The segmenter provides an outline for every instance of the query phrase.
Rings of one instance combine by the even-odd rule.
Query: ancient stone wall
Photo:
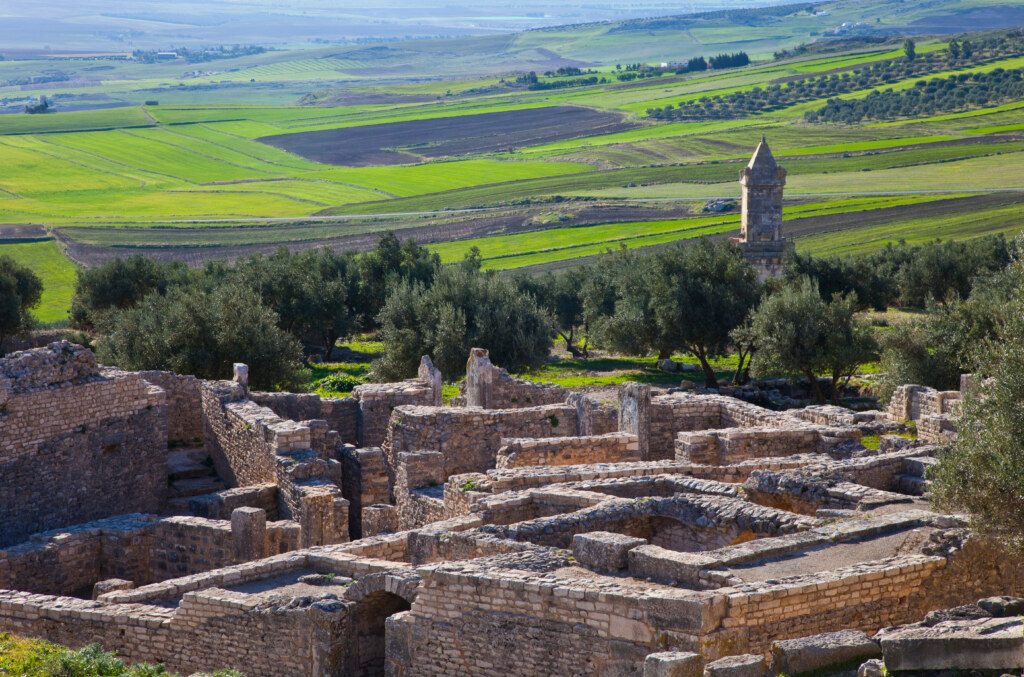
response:
[[[640,460],[638,437],[627,433],[611,433],[606,435],[552,438],[514,438],[502,440],[502,447],[497,451],[496,464],[497,469],[527,466],[557,466],[598,463],[613,463]]]
[[[91,351],[62,341],[41,349],[12,354],[0,362],[0,474],[5,488],[0,493],[0,546],[16,543],[35,532],[122,513],[160,510],[166,490],[166,404],[164,393],[135,374],[112,371],[100,373]]]
[[[918,421],[924,416],[955,416],[959,414],[961,395],[960,391],[939,391],[929,387],[918,385],[904,385],[897,387],[891,398],[887,412],[892,419],[898,421]]]
[[[388,503],[390,499],[390,490],[387,467],[383,451],[378,447],[358,449],[350,445],[344,445],[337,450],[337,457],[342,467],[342,494],[349,502],[349,533],[352,538],[359,538],[377,533],[375,524],[368,529],[364,527],[364,510],[374,505]]]
[[[326,421],[329,429],[337,432],[344,443],[356,444],[358,440],[359,414],[359,402],[355,397],[339,398],[322,398],[317,394],[295,393],[281,393],[251,392],[248,397],[254,402],[270,409],[281,418],[297,421],[305,421],[313,419],[322,419]]]
[[[643,599],[608,579],[599,582],[580,579],[572,582],[556,579],[539,586],[534,575],[523,570],[529,554],[492,557],[475,564],[437,564],[419,569],[425,576],[411,614],[415,625],[411,649],[414,675],[470,674],[499,677],[514,674],[629,674],[660,641],[672,645],[689,632],[695,633],[702,627],[702,606],[686,591],[652,590]],[[543,562],[531,565],[543,572]]]
[[[748,459],[780,457],[802,454],[826,453],[832,441],[842,439],[859,439],[860,432],[853,428],[828,428],[821,426],[805,426],[790,428],[735,428],[679,433],[676,440],[676,460],[698,464],[715,465],[731,465]]]
[[[281,517],[300,523],[302,542],[305,546],[348,541],[348,502],[343,498],[342,489],[331,480],[342,475],[338,460],[326,459],[314,447],[314,429],[326,433],[326,423],[302,422],[282,419],[271,410],[245,398],[244,388],[232,382],[204,382],[202,395],[207,447],[220,476],[233,484],[241,486],[272,483],[278,487],[278,512]]]
[[[466,378],[459,384],[460,394],[456,404],[487,409],[508,409],[539,406],[565,402],[570,393],[565,388],[553,384],[537,383],[513,377],[504,369],[491,364],[488,351],[481,348],[473,348],[467,361]]]
[[[699,431],[732,428],[768,427],[773,428],[800,427],[800,421],[786,414],[769,410],[731,397],[711,395],[692,395],[684,392],[652,397],[650,412],[650,460],[672,459],[675,453],[674,442],[678,432]]]
[[[278,608],[263,605],[229,591],[213,589],[188,593],[176,609],[134,604],[115,604],[99,606],[92,601],[0,590],[0,618],[5,629],[19,635],[47,637],[53,641],[74,647],[93,642],[115,649],[120,656],[131,661],[161,662],[170,670],[188,673],[198,670],[213,671],[230,665],[248,674],[285,677],[308,674],[310,664],[328,664],[331,656],[330,633],[344,634],[347,606]]]
[[[418,405],[433,406],[436,400],[434,390],[429,385],[417,379],[398,383],[374,384],[364,384],[359,386],[352,392],[359,404],[359,424],[358,445],[362,447],[374,447],[382,445],[387,434],[389,421],[395,408],[406,405]]]
[[[0,589],[14,589],[46,594],[67,595],[88,598],[96,581],[114,578],[130,581],[137,586],[195,574],[268,555],[295,550],[299,546],[298,525],[286,521],[267,524],[263,513],[263,526],[256,536],[260,541],[257,547],[248,551],[237,546],[241,535],[232,529],[232,522],[194,517],[159,517],[146,514],[129,514],[33,535],[28,541],[0,551]]]
[[[489,410],[472,408],[406,406],[395,409],[384,450],[391,473],[398,465],[397,454],[407,451],[439,451],[444,459],[443,472],[445,477],[461,473],[484,471],[495,466],[497,452],[501,447],[503,438],[531,437],[540,438],[571,436],[576,434],[576,408],[565,404],[529,408]]]
[[[278,520],[278,492],[276,484],[266,483],[234,488],[193,497],[188,502],[189,513],[195,516],[219,520],[228,520],[235,509],[241,507],[254,507],[264,510],[269,520]]]
[[[170,444],[198,446],[202,443],[203,435],[202,406],[201,401],[200,380],[193,376],[184,376],[165,371],[145,371],[137,373],[147,382],[161,388],[166,393],[167,409],[167,437]]]
[[[443,456],[440,452],[428,451],[419,452],[401,452],[397,454],[396,478],[394,491],[398,517],[398,528],[409,529],[419,527],[445,518],[443,496],[445,478]]]

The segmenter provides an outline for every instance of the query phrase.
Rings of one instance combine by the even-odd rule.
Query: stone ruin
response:
[[[132,661],[160,662],[181,673],[231,667],[252,676],[395,675],[764,675],[770,669],[794,674],[838,662],[885,657],[888,667],[909,666],[906,647],[997,639],[1005,662],[1024,651],[1020,622],[1007,613],[933,615],[938,610],[1024,590],[1024,567],[968,531],[962,518],[932,510],[925,471],[954,434],[960,394],[905,385],[885,412],[856,412],[833,406],[773,411],[728,396],[661,392],[640,384],[624,384],[615,407],[581,394],[515,379],[490,363],[486,350],[473,349],[463,392],[452,407],[441,403],[441,375],[425,357],[415,380],[359,386],[348,398],[250,391],[246,366],[236,365],[234,381],[209,381],[163,372],[127,372],[99,366],[89,350],[64,342],[0,359],[0,630],[77,646],[96,642]],[[860,445],[864,434],[881,435],[880,451]],[[887,434],[904,430],[916,421],[919,441]]]

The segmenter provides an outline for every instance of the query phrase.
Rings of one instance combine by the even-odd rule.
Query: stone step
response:
[[[168,477],[170,481],[199,478],[215,475],[211,459],[206,451],[202,449],[185,449],[168,452],[166,464],[168,471]]]
[[[932,482],[916,475],[901,475],[897,477],[897,486],[900,493],[916,496],[923,496],[930,488]]]
[[[177,480],[170,483],[168,494],[168,498],[172,500],[176,498],[184,498],[217,492],[226,489],[225,485],[220,479],[215,476]]]
[[[903,459],[903,464],[904,474],[924,478],[928,467],[935,465],[938,459],[931,457],[908,457]]]

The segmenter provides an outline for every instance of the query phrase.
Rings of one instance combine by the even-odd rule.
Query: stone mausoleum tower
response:
[[[740,236],[733,240],[739,245],[744,257],[756,268],[760,281],[780,275],[785,258],[794,248],[794,244],[782,236],[782,213],[783,191],[786,181],[786,170],[779,166],[773,156],[763,135],[748,165],[740,171],[740,181],[742,188],[742,216]]]

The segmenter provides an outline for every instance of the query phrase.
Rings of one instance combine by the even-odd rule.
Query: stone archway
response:
[[[352,610],[349,648],[345,674],[355,677],[381,677],[385,676],[386,652],[386,620],[394,614],[410,610],[421,579],[414,573],[390,572],[367,575],[356,582],[346,591],[345,598],[355,604]]]

